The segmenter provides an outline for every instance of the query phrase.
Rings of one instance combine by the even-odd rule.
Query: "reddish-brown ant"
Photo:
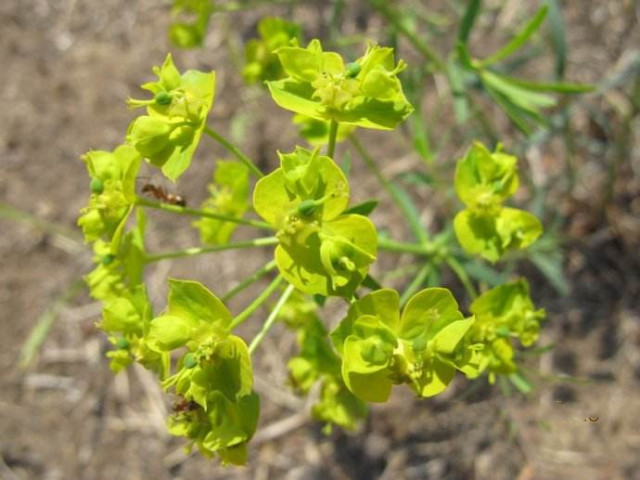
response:
[[[173,409],[174,413],[185,413],[193,411],[198,408],[198,404],[192,400],[188,400],[184,397],[180,397],[173,405]]]
[[[162,202],[183,207],[186,207],[187,203],[186,198],[180,195],[167,192],[164,188],[148,183],[143,185],[141,191],[143,194],[147,194],[152,196],[158,200]]]

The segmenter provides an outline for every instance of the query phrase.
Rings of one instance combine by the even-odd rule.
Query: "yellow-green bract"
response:
[[[301,34],[298,25],[276,17],[265,17],[258,22],[257,30],[260,38],[249,40],[245,46],[245,59],[246,63],[242,71],[243,78],[248,83],[281,79],[285,74],[275,51],[280,48],[291,44],[292,40],[300,38]]]
[[[469,309],[475,316],[476,320],[465,337],[464,341],[466,348],[459,350],[461,369],[469,378],[475,378],[485,371],[489,371],[489,378],[492,383],[496,374],[508,375],[517,371],[514,357],[514,350],[511,338],[517,338],[523,346],[528,347],[537,341],[540,323],[545,317],[545,310],[536,309],[529,295],[529,286],[525,279],[520,280],[493,288],[475,299]]]
[[[518,187],[517,162],[516,157],[502,153],[500,145],[495,153],[489,152],[485,146],[476,141],[456,167],[455,185],[456,193],[467,208],[457,214],[454,220],[454,229],[459,242],[468,253],[478,254],[492,262],[498,261],[509,250],[526,248],[536,240],[542,232],[542,225],[535,216],[525,211],[502,206],[503,202],[515,193]]]
[[[232,316],[222,302],[199,282],[173,279],[169,284],[169,297],[167,310],[151,322],[146,342],[150,349],[162,353],[186,347],[187,351],[180,359],[177,372],[164,381],[165,388],[174,387],[176,393],[192,405],[185,411],[178,411],[170,418],[169,427],[172,434],[186,436],[206,455],[217,453],[224,463],[246,464],[247,451],[246,446],[255,431],[259,414],[259,397],[252,391],[253,375],[247,346],[241,338],[230,333]]]
[[[218,160],[216,164],[213,181],[208,187],[210,196],[202,205],[202,210],[234,218],[241,218],[248,208],[249,182],[249,170],[244,164],[234,161],[228,161]],[[200,232],[201,242],[216,245],[223,245],[228,243],[238,224],[237,223],[204,217],[192,223]]]
[[[340,55],[334,52],[324,52],[319,40],[312,40],[306,48],[294,46],[280,48],[277,53],[283,68],[288,77],[281,80],[267,82],[274,101],[283,108],[318,120],[338,122],[366,128],[389,130],[393,129],[413,111],[403,92],[397,74],[405,68],[406,64],[401,61],[396,65],[394,60],[393,49],[369,45],[365,54],[354,62],[360,69],[348,68]]]
[[[168,54],[162,66],[153,68],[153,72],[158,76],[158,81],[147,83],[141,86],[155,95],[152,100],[129,100],[130,108],[146,107],[147,114],[137,118],[130,124],[127,134],[127,142],[136,148],[139,153],[155,166],[161,168],[163,173],[174,182],[189,166],[206,124],[206,119],[213,104],[215,87],[215,73],[190,70],[181,75],[173,63],[172,56]]]
[[[304,292],[314,294],[343,296],[349,298],[367,274],[369,266],[376,258],[377,236],[375,228],[369,219],[360,215],[341,213],[347,208],[349,200],[349,186],[346,178],[338,166],[328,157],[319,155],[317,150],[312,152],[298,146],[292,154],[280,154],[281,167],[260,180],[255,187],[253,199],[254,208],[259,215],[278,230],[279,243],[275,253],[276,262],[285,279]]]
[[[455,362],[455,350],[474,321],[474,317],[466,318],[459,312],[457,303],[449,290],[442,288],[428,288],[412,296],[400,316],[400,298],[395,290],[382,289],[365,296],[352,304],[346,316],[331,336],[335,347],[342,359],[342,376],[349,389],[360,399],[371,402],[387,402],[393,385],[407,383],[421,398],[440,394],[451,381],[458,366]]]

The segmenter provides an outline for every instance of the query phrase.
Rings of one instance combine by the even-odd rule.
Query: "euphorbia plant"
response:
[[[335,162],[339,127],[348,125],[347,133],[385,188],[391,188],[353,132],[357,127],[393,131],[412,111],[398,76],[407,65],[395,61],[393,49],[369,44],[363,56],[348,63],[337,53],[325,51],[317,39],[302,48],[293,40],[276,51],[284,77],[267,83],[277,105],[329,126],[325,147],[311,150],[300,145],[279,153],[280,165],[271,172],[263,172],[234,145],[205,124],[214,99],[215,73],[190,70],[181,75],[169,55],[162,66],[153,68],[158,80],[144,85],[152,98],[128,101],[131,107],[146,107],[146,114],[133,119],[122,144],[112,152],[91,152],[84,156],[90,176],[91,197],[79,220],[87,242],[94,242],[96,269],[86,277],[93,296],[105,304],[101,325],[114,347],[108,355],[116,373],[135,361],[156,372],[163,387],[178,398],[169,421],[169,432],[185,437],[205,455],[217,454],[224,463],[242,464],[247,461],[247,447],[258,423],[260,399],[253,389],[255,351],[278,319],[295,331],[301,351],[288,361],[292,387],[304,395],[318,382],[320,395],[311,415],[331,427],[355,428],[366,413],[366,402],[387,402],[394,384],[407,384],[419,398],[443,393],[458,372],[472,379],[487,371],[490,379],[519,372],[511,339],[526,347],[535,342],[544,311],[534,308],[524,279],[498,286],[474,299],[464,315],[452,292],[442,287],[423,288],[427,272],[449,264],[474,298],[477,291],[459,262],[462,254],[446,234],[430,237],[419,221],[412,219],[417,243],[400,242],[379,234],[369,216],[377,202],[350,205],[350,179]],[[517,188],[516,159],[499,150],[493,154],[477,142],[458,164],[455,187],[467,209],[458,214],[453,225],[464,249],[495,262],[509,250],[527,247],[541,232],[540,222],[530,214],[501,205]],[[256,247],[274,248],[274,259],[228,292],[211,292],[204,284],[186,279],[170,279],[167,305],[156,313],[146,293],[144,274],[147,265],[165,259]],[[135,181],[142,159],[173,181],[179,178],[189,166],[203,134],[223,144],[237,159],[217,162],[208,200],[198,209],[156,201],[136,194]],[[204,246],[171,252],[149,253],[145,245],[146,208],[195,217]],[[414,254],[423,267],[402,293],[381,285],[369,272],[380,252]],[[231,312],[224,302],[267,275],[273,280],[242,312]],[[345,318],[328,319],[322,307],[331,296],[349,304]],[[238,225],[271,233],[241,243],[231,240]],[[258,334],[246,342],[237,332],[237,327],[249,319],[263,324]],[[281,294],[266,319],[259,310],[277,291]],[[257,178],[250,201],[250,175]],[[248,217],[249,208],[262,219]]]

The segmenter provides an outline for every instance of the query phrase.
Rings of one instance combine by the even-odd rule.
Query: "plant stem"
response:
[[[204,132],[222,145],[237,157],[240,161],[244,163],[254,175],[258,178],[262,178],[264,175],[256,165],[234,145],[228,140],[211,128],[205,125]]]
[[[414,216],[413,212],[409,211],[408,207],[403,199],[394,187],[384,176],[376,164],[355,135],[350,135],[349,139],[369,169],[374,175],[380,183],[387,191],[393,201],[404,214],[415,237],[419,240],[424,243],[428,242],[428,238],[422,226],[419,222],[412,220]]]
[[[327,150],[327,156],[333,158],[337,139],[337,134],[339,123],[333,119],[330,124],[329,139]]]
[[[293,285],[289,285],[285,290],[267,319],[260,331],[252,341],[248,349],[250,355],[252,354],[262,341],[274,323],[280,311],[294,290]]]
[[[275,260],[272,260],[256,271],[250,276],[245,279],[222,296],[219,298],[224,302],[229,300],[237,294],[259,280],[276,267],[276,263]]]
[[[423,266],[407,288],[403,293],[400,299],[400,306],[404,305],[409,299],[420,287],[428,276],[431,270],[431,263],[428,263]]]
[[[229,250],[251,248],[261,246],[276,245],[280,241],[275,237],[264,237],[249,241],[233,243],[225,245],[220,245],[208,247],[197,247],[171,252],[148,255],[145,258],[145,263],[152,263],[162,260],[200,255],[200,254],[211,253]]]
[[[423,244],[399,242],[394,240],[378,237],[378,246],[379,250],[395,253],[409,253],[424,256],[430,256],[434,254],[434,251],[431,244]]]
[[[472,300],[476,298],[478,294],[474,286],[473,285],[469,276],[462,266],[455,257],[451,256],[447,256],[445,260],[446,262],[459,279],[468,294]]]
[[[294,4],[297,0],[261,0],[263,1],[258,1],[243,3],[236,2],[234,3],[230,3],[214,7],[214,13],[230,13],[242,11],[259,7],[265,4],[274,5],[287,5]]]
[[[233,319],[231,323],[231,330],[241,324],[253,314],[271,295],[279,286],[283,279],[282,275],[277,275],[274,279],[262,293],[244,310]]]
[[[135,203],[140,206],[147,207],[185,215],[195,216],[209,218],[250,226],[257,228],[273,230],[273,227],[268,223],[257,220],[246,219],[224,215],[209,211],[165,203],[155,201],[140,197],[137,197]]]
[[[428,60],[435,64],[437,70],[442,71],[446,69],[445,63],[435,51],[414,32],[410,30],[394,10],[389,6],[394,3],[384,0],[370,0],[371,5],[388,19],[391,24],[408,39],[411,44]]]

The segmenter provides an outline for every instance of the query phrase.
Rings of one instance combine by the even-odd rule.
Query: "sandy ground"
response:
[[[547,199],[565,218],[562,234],[571,294],[561,297],[531,265],[524,264],[537,302],[548,310],[549,318],[540,345],[556,344],[552,351],[525,361],[538,387],[526,399],[480,383],[471,386],[459,378],[442,397],[420,402],[399,388],[388,404],[373,408],[369,419],[356,434],[334,433],[327,437],[308,419],[306,402],[282,388],[287,375],[281,352],[293,351],[293,339],[277,330],[266,340],[256,368],[260,373],[256,388],[264,399],[259,433],[252,443],[250,465],[242,469],[223,469],[217,462],[182,454],[182,441],[167,436],[163,421],[171,402],[144,370],[135,369],[114,378],[104,357],[106,338],[93,327],[101,308],[73,284],[91,268],[90,254],[74,224],[88,193],[88,180],[79,156],[90,149],[111,149],[120,142],[132,115],[123,100],[140,93],[137,86],[150,78],[150,66],[161,62],[167,50],[168,3],[151,0],[5,0],[0,3],[0,98],[4,106],[0,121],[0,417],[0,478],[5,479],[318,479],[633,479],[640,478],[640,260],[639,80],[633,62],[640,58],[637,8],[632,1],[581,1],[564,8],[570,51],[569,79],[588,82],[622,75],[622,80],[605,94],[581,99],[571,138],[559,136],[541,146],[524,149],[529,172],[536,181],[551,185]],[[228,50],[247,36],[266,9],[215,18],[204,50],[173,53],[181,68],[217,69],[217,101],[210,118],[213,125],[240,142],[244,150],[267,170],[276,167],[275,149],[290,150],[296,138],[286,115],[253,90],[240,93],[241,81]],[[162,306],[167,275],[196,277],[218,292],[268,260],[268,250],[249,255],[229,253],[201,261],[164,262],[149,273],[148,282],[154,302]],[[197,236],[186,221],[177,224],[165,215],[153,215],[148,244],[153,251],[196,244]],[[177,186],[196,205],[203,199],[213,160],[226,154],[219,146],[204,143],[195,166]],[[14,369],[22,346],[38,319],[52,308],[57,309],[57,319],[36,361],[22,375]],[[418,167],[420,161],[390,135],[368,136],[380,156],[399,159],[384,166],[393,175]],[[354,161],[355,200],[377,195],[379,187]],[[322,31],[323,23],[315,20],[323,6],[298,7],[295,13],[314,35]],[[400,239],[403,233],[389,204],[377,209],[375,219]],[[505,29],[519,12],[518,2],[493,2],[504,7],[494,20]],[[571,190],[548,181],[570,164],[576,178]],[[417,192],[425,202],[425,219],[437,217],[438,200],[429,192]],[[345,28],[365,10],[355,1]],[[435,134],[450,127],[447,115],[435,122]],[[501,122],[509,145],[519,137]],[[255,290],[231,303],[237,312]],[[458,154],[466,147],[461,144],[442,154]],[[379,272],[396,259],[381,258]],[[15,219],[8,206],[24,212]],[[405,45],[408,60],[417,55]],[[375,30],[377,19],[372,17],[368,28]]]

